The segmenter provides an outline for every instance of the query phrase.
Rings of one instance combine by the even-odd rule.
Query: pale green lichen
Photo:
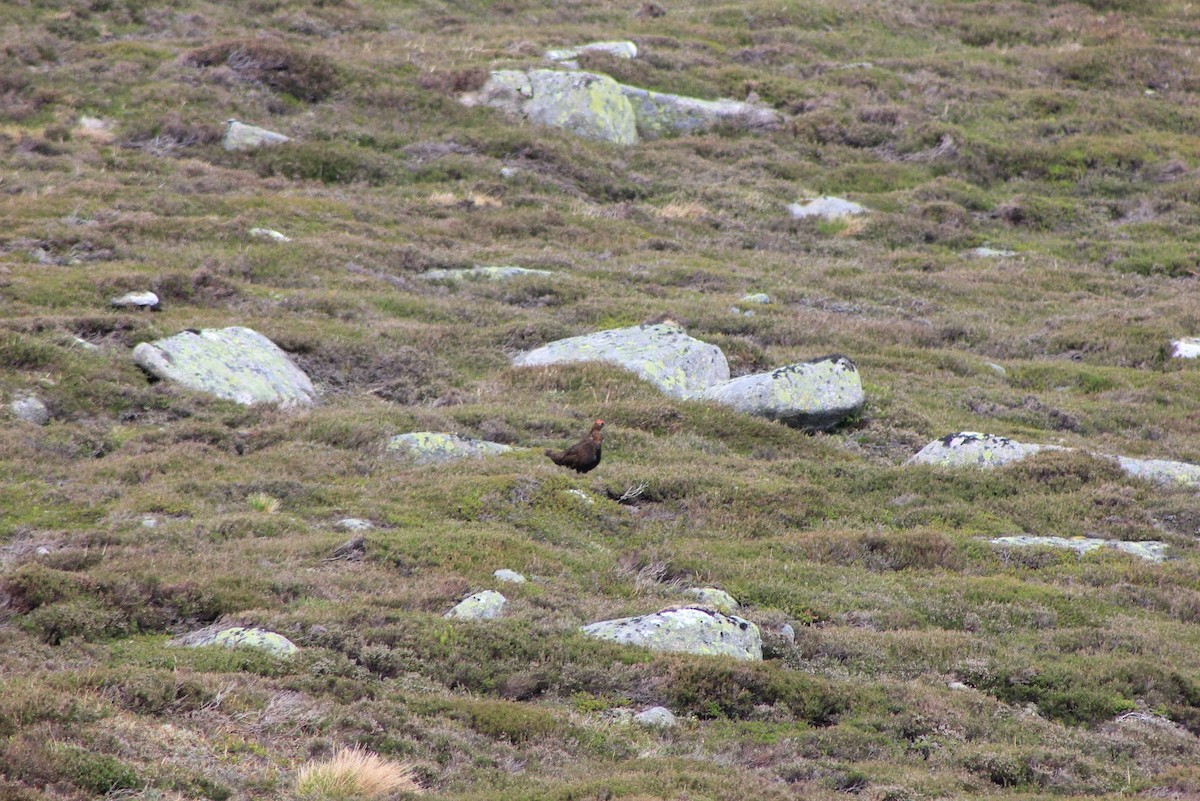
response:
[[[506,597],[496,591],[487,590],[472,595],[463,600],[443,616],[449,618],[476,620],[485,620],[497,618],[501,615],[507,602]]]
[[[486,441],[466,438],[444,432],[411,432],[391,437],[386,447],[387,451],[416,465],[439,464],[463,458],[476,458],[505,453],[514,449],[510,446]]]
[[[589,636],[648,648],[655,651],[680,652],[704,655],[723,655],[748,660],[762,660],[762,639],[757,625],[741,618],[706,609],[686,607],[665,610],[649,615],[598,622],[582,627],[582,631]]]
[[[829,356],[821,359],[790,365],[765,373],[744,376],[704,392],[704,398],[726,405],[745,413],[777,420],[798,427],[820,429],[832,427],[860,409],[865,401],[861,380],[853,361],[841,356]]]
[[[312,405],[316,396],[316,391],[307,375],[293,364],[284,352],[269,339],[250,329],[242,327],[230,327],[225,329],[189,330],[168,338],[138,345],[132,353],[134,362],[156,377],[244,404],[273,403],[284,405]]]
[[[277,656],[285,657],[293,655],[299,651],[298,647],[284,636],[268,630],[257,628],[239,627],[221,628],[213,626],[177,638],[171,642],[172,646],[199,647],[214,645],[231,648],[248,647],[261,649]]]
[[[686,594],[694,596],[697,600],[698,605],[709,607],[726,614],[730,614],[740,607],[738,603],[727,591],[716,588],[692,588],[685,590]]]
[[[1104,548],[1109,548],[1133,555],[1149,561],[1160,562],[1167,558],[1168,545],[1160,541],[1138,541],[1106,540],[1097,538],[1018,535],[988,539],[991,544],[1006,547],[1047,547],[1067,549],[1083,554]]]
[[[606,76],[589,73],[566,73],[549,70],[531,70],[528,74],[533,96],[524,104],[523,112],[532,122],[565,129],[582,136],[628,145],[637,143],[638,137],[633,110],[621,92],[619,83]]]

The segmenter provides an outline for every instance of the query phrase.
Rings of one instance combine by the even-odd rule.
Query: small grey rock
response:
[[[119,308],[132,308],[156,310],[160,307],[160,299],[155,293],[148,291],[134,291],[121,296],[112,298],[109,303],[114,307]]]
[[[637,713],[633,717],[633,721],[638,724],[650,728],[672,728],[677,725],[677,717],[668,709],[661,706],[654,706]]]
[[[453,434],[441,432],[411,432],[391,437],[386,447],[388,453],[412,464],[419,466],[444,463],[466,458],[480,458],[510,452],[514,448],[503,444],[462,437]]]
[[[151,529],[158,527],[159,522],[157,518],[152,516],[144,516],[141,521],[141,525],[146,528]]]
[[[519,584],[526,583],[526,578],[521,574],[515,571],[508,569],[499,569],[493,572],[493,577],[500,581]]]
[[[358,532],[367,531],[373,529],[374,525],[370,521],[356,518],[344,518],[335,522],[335,527],[340,530]]]
[[[289,137],[266,129],[245,124],[237,120],[227,120],[227,129],[222,141],[223,148],[229,151],[236,151],[249,150],[264,146],[278,145],[289,141]]]
[[[740,298],[740,302],[767,305],[772,303],[772,300],[768,294],[764,293],[749,293]]]
[[[1181,358],[1192,359],[1200,357],[1200,338],[1194,337],[1189,337],[1171,341],[1172,349],[1171,358]]]
[[[46,425],[51,420],[51,413],[44,403],[34,395],[27,395],[14,399],[10,404],[10,409],[13,415],[19,419],[37,425]]]
[[[52,553],[52,549],[46,546],[38,546],[35,551],[36,555],[41,556],[46,556]]]
[[[546,51],[545,56],[547,60],[559,62],[566,62],[574,60],[584,53],[601,52],[618,58],[627,59],[637,58],[638,49],[633,41],[604,41],[602,42],[595,42],[572,48],[560,49]]]
[[[833,220],[855,215],[866,213],[867,209],[859,204],[840,198],[827,196],[791,204],[789,210],[793,218],[819,217],[828,220]]]
[[[275,230],[264,228],[253,228],[249,230],[249,234],[256,237],[270,239],[279,242],[291,242],[291,238]]]
[[[979,258],[1009,258],[1016,255],[1015,251],[985,247],[978,247],[967,251],[968,255]]]
[[[793,627],[789,624],[784,623],[779,629],[777,633],[786,641],[790,643],[795,643],[795,632]]]
[[[494,591],[488,590],[471,595],[462,601],[444,615],[444,617],[471,620],[488,620],[500,617],[508,600],[503,595]]]

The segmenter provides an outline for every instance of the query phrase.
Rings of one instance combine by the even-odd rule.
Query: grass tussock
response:
[[[297,771],[294,786],[297,797],[314,801],[348,801],[352,799],[383,799],[397,793],[422,793],[422,789],[414,777],[411,766],[386,759],[358,746],[342,749],[328,760],[308,762]]]

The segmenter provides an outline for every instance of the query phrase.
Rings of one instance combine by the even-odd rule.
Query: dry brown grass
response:
[[[298,796],[307,799],[347,799],[354,798],[377,799],[397,792],[420,793],[424,791],[414,777],[410,765],[385,759],[358,746],[343,749],[330,759],[322,761],[312,761],[301,767],[296,776],[295,787]]]

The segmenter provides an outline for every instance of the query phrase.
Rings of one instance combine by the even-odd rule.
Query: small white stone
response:
[[[262,228],[251,228],[248,233],[252,236],[271,239],[280,242],[288,242],[293,241],[289,237],[279,232],[272,229]]]
[[[343,518],[335,522],[335,527],[344,531],[364,531],[371,530],[375,526],[369,521],[356,518]]]
[[[786,642],[793,643],[795,642],[795,632],[793,627],[789,624],[784,623],[777,632]]]
[[[158,519],[152,516],[147,516],[142,518],[141,523],[143,527],[152,529],[157,527],[159,522]]]
[[[772,300],[768,294],[764,293],[749,293],[740,298],[740,302],[766,305],[772,303]]]
[[[499,569],[493,572],[493,577],[500,581],[519,584],[526,583],[526,578],[521,574],[515,571],[508,569]]]
[[[36,555],[40,556],[44,556],[48,555],[52,552],[51,549],[45,546],[40,546],[35,550]]]
[[[502,167],[499,172],[500,176],[504,178],[512,178],[517,174],[517,170],[509,167]]]
[[[959,681],[952,681],[947,684],[948,688],[953,690],[960,691],[968,690],[973,689],[968,685]]]
[[[118,308],[132,308],[157,309],[161,301],[155,293],[148,291],[133,291],[119,297],[115,297],[110,300],[111,305]]]
[[[1190,337],[1172,341],[1173,350],[1171,354],[1173,358],[1185,358],[1190,359],[1200,357],[1200,338],[1194,337]]]

